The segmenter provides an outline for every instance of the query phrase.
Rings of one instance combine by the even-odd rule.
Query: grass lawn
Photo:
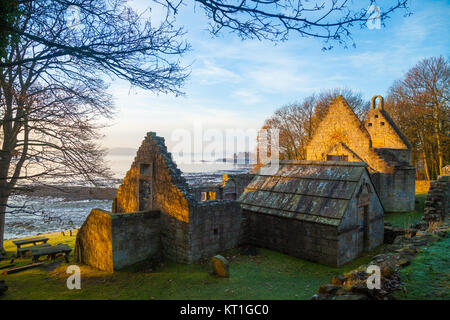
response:
[[[416,194],[416,199],[415,210],[410,212],[400,213],[389,213],[385,214],[385,222],[390,222],[394,226],[401,227],[405,228],[415,224],[420,221],[423,215],[424,210],[424,206],[427,194]]]
[[[415,299],[420,300],[425,299],[446,300],[450,300],[450,237],[446,237],[427,248],[423,248],[410,265],[401,270],[401,278],[405,283],[406,291],[402,292],[398,291],[393,295],[399,299]]]
[[[103,272],[86,266],[81,266],[81,290],[67,290],[66,281],[69,276],[66,271],[68,265],[60,258],[57,266],[46,263],[45,267],[40,267],[9,275],[0,275],[0,279],[5,279],[9,289],[1,299],[308,299],[317,292],[319,286],[330,282],[333,275],[338,275],[352,270],[370,261],[372,257],[380,251],[381,247],[342,267],[334,268],[291,257],[274,251],[259,249],[258,256],[245,256],[239,254],[239,250],[235,249],[222,253],[230,262],[230,278],[219,278],[211,274],[211,267],[208,261],[188,265],[166,262],[152,271],[145,265],[136,266],[112,273]],[[423,299],[438,298],[449,299],[449,237],[420,253],[412,265],[402,271],[407,282],[408,295],[397,293],[399,299]],[[406,222],[413,223],[421,217],[426,195],[417,195],[416,211],[402,214],[388,214],[385,219],[395,225],[406,226]],[[51,244],[65,243],[73,247],[75,242],[75,236],[62,236],[58,233],[48,234]],[[15,252],[15,246],[8,240],[4,246],[11,258]],[[32,258],[26,258],[15,261],[16,266],[28,264]],[[0,267],[7,265],[9,260],[0,261]],[[428,266],[433,264],[432,271]]]
[[[208,262],[186,265],[167,262],[156,270],[148,271],[123,270],[112,273],[102,272],[86,266],[81,266],[81,290],[67,290],[66,285],[66,269],[68,265],[60,258],[61,264],[52,270],[41,268],[31,269],[15,274],[0,276],[0,279],[5,279],[9,289],[3,299],[308,299],[317,292],[318,286],[331,281],[331,277],[351,270],[369,261],[380,249],[374,251],[342,267],[336,268],[324,266],[268,250],[260,249],[257,256],[241,256],[236,248],[223,253],[230,261],[231,278],[219,278],[211,274],[211,268]],[[64,237],[53,234],[49,243],[66,243],[73,246],[75,237]],[[16,249],[9,240],[6,244],[6,249],[11,256]],[[17,265],[30,263],[31,257],[17,260]],[[0,266],[8,264],[10,260],[0,262]]]

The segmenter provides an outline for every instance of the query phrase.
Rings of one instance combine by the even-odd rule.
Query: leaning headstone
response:
[[[224,257],[220,255],[217,255],[212,258],[213,270],[214,274],[215,274],[220,277],[229,277],[229,262]]]

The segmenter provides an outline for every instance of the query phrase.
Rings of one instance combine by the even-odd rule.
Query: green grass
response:
[[[258,256],[242,256],[236,248],[223,253],[230,261],[230,278],[219,278],[211,274],[211,267],[209,262],[187,265],[167,262],[154,271],[129,271],[119,271],[112,273],[108,273],[96,270],[87,266],[81,266],[81,290],[67,290],[66,285],[66,280],[69,275],[65,273],[68,264],[62,263],[54,270],[50,272],[40,268],[32,269],[15,274],[0,277],[6,280],[9,289],[3,299],[308,299],[317,292],[318,286],[330,282],[332,276],[350,271],[362,264],[369,262],[372,256],[379,252],[380,248],[342,267],[336,268],[321,265],[268,250],[260,249]],[[63,238],[59,236],[51,239],[50,243],[64,242],[73,246],[75,237],[67,237]],[[14,249],[9,240],[6,244],[7,249],[12,255]],[[29,263],[30,258],[17,260],[22,264]],[[0,265],[6,265],[7,261],[1,261]]]
[[[67,275],[66,271],[68,264],[63,262],[53,270],[37,268],[10,275],[0,275],[0,279],[5,279],[9,289],[1,299],[245,299],[308,299],[317,292],[319,286],[330,282],[333,275],[343,274],[369,262],[382,248],[381,247],[344,266],[337,268],[329,267],[260,248],[258,256],[242,256],[236,248],[222,253],[230,262],[230,278],[219,278],[211,274],[211,267],[208,261],[190,265],[167,262],[153,270],[148,270],[149,266],[142,265],[111,273],[103,272],[87,266],[81,266],[81,290],[68,290],[66,286]],[[396,296],[401,299],[449,299],[449,245],[450,238],[446,238],[419,254],[416,260],[408,267],[402,270],[402,278],[406,281],[407,295],[397,291]],[[417,195],[416,211],[402,214],[388,214],[385,219],[395,225],[406,226],[422,216],[424,203],[426,195]],[[49,234],[51,244],[64,243],[74,247],[75,237],[63,237],[58,233]],[[8,240],[4,246],[11,258],[15,253],[15,246]],[[25,258],[16,260],[16,266],[28,264],[32,258]],[[0,267],[8,264],[9,260],[0,261]],[[428,269],[431,264],[433,269]]]
[[[394,226],[401,227],[405,228],[415,224],[420,221],[423,215],[424,208],[424,204],[426,199],[427,194],[416,194],[416,199],[415,210],[413,211],[402,213],[385,213],[385,222],[390,222]]]
[[[426,299],[443,300],[450,300],[450,237],[449,233],[446,238],[444,238],[427,248],[423,248],[410,265],[401,270],[401,278],[405,283],[406,291],[399,291],[395,292],[394,296],[399,299],[409,299],[422,300]]]

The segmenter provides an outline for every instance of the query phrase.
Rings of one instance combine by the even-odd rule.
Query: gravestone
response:
[[[214,274],[215,274],[220,277],[229,277],[229,262],[224,257],[220,255],[217,255],[212,258],[213,270]]]

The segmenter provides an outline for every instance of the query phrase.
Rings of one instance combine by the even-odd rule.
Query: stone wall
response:
[[[99,209],[93,209],[77,233],[75,248],[74,253],[75,261],[81,263],[88,265],[101,270],[112,272],[114,268],[113,267],[112,231],[112,221],[110,213]]]
[[[152,258],[159,254],[160,250],[160,211],[151,211],[149,212],[140,212],[124,214],[116,214],[112,215],[112,236],[113,260],[114,270],[120,269],[127,266]]]
[[[178,262],[191,262],[189,246],[190,237],[189,222],[191,218],[192,209],[197,203],[186,181],[174,162],[165,145],[164,138],[158,136],[153,132],[149,132],[144,139],[131,166],[118,190],[116,199],[113,206],[113,211],[127,213],[143,210],[161,210],[161,236],[163,252],[168,258]],[[139,190],[141,186],[144,190]]]
[[[428,223],[434,221],[445,221],[449,222],[450,218],[449,212],[450,208],[450,176],[446,175],[447,176],[439,176],[437,180],[431,182],[428,194],[425,202],[424,215],[423,220]]]
[[[253,245],[277,251],[296,257],[328,265],[335,266],[338,264],[338,236],[337,227],[307,222],[295,219],[291,219],[244,210],[244,214],[248,220],[248,242]]]
[[[372,108],[364,125],[354,114],[342,96],[339,96],[332,101],[323,118],[319,124],[312,138],[307,145],[307,160],[327,160],[327,156],[340,156],[346,161],[364,161],[372,175],[378,193],[386,212],[402,212],[414,210],[415,194],[415,169],[411,165],[411,148],[409,143],[383,108]]]
[[[341,150],[344,154],[349,156],[349,161],[363,161],[367,163],[370,169],[381,172],[390,172],[391,168],[387,164],[372,148],[371,138],[369,133],[341,96],[337,96],[331,103],[326,113],[316,129],[312,138],[307,145],[307,160],[312,160],[327,161],[326,154],[334,154],[336,148],[342,144],[349,149],[357,153],[357,156],[350,151]]]
[[[180,263],[192,263],[190,251],[190,226],[189,224],[170,215],[162,213],[161,216],[161,240],[162,256],[167,259]]]
[[[413,211],[415,206],[415,168],[396,168],[393,173],[389,174],[376,172],[371,173],[372,181],[377,191],[384,208],[385,212],[404,212]]]
[[[191,227],[191,256],[192,262],[201,258],[208,257],[222,251],[230,249],[238,246],[241,239],[242,227],[242,217],[240,205],[237,201],[214,201],[201,203],[195,207],[193,217],[190,223]]]
[[[371,183],[367,172],[360,181],[356,189],[358,191],[354,198],[350,200],[345,214],[338,229],[338,261],[337,265],[342,265],[356,258],[365,252],[375,248],[383,243],[384,235],[384,213],[382,205]],[[367,232],[367,244],[364,240],[364,232]],[[367,206],[367,213],[364,212],[364,206]]]
[[[89,265],[98,269],[110,272],[153,257],[160,251],[160,214],[158,211],[146,212],[140,212],[124,214],[114,214],[98,209],[93,209],[80,229],[77,235],[75,247],[75,260],[84,264]]]

